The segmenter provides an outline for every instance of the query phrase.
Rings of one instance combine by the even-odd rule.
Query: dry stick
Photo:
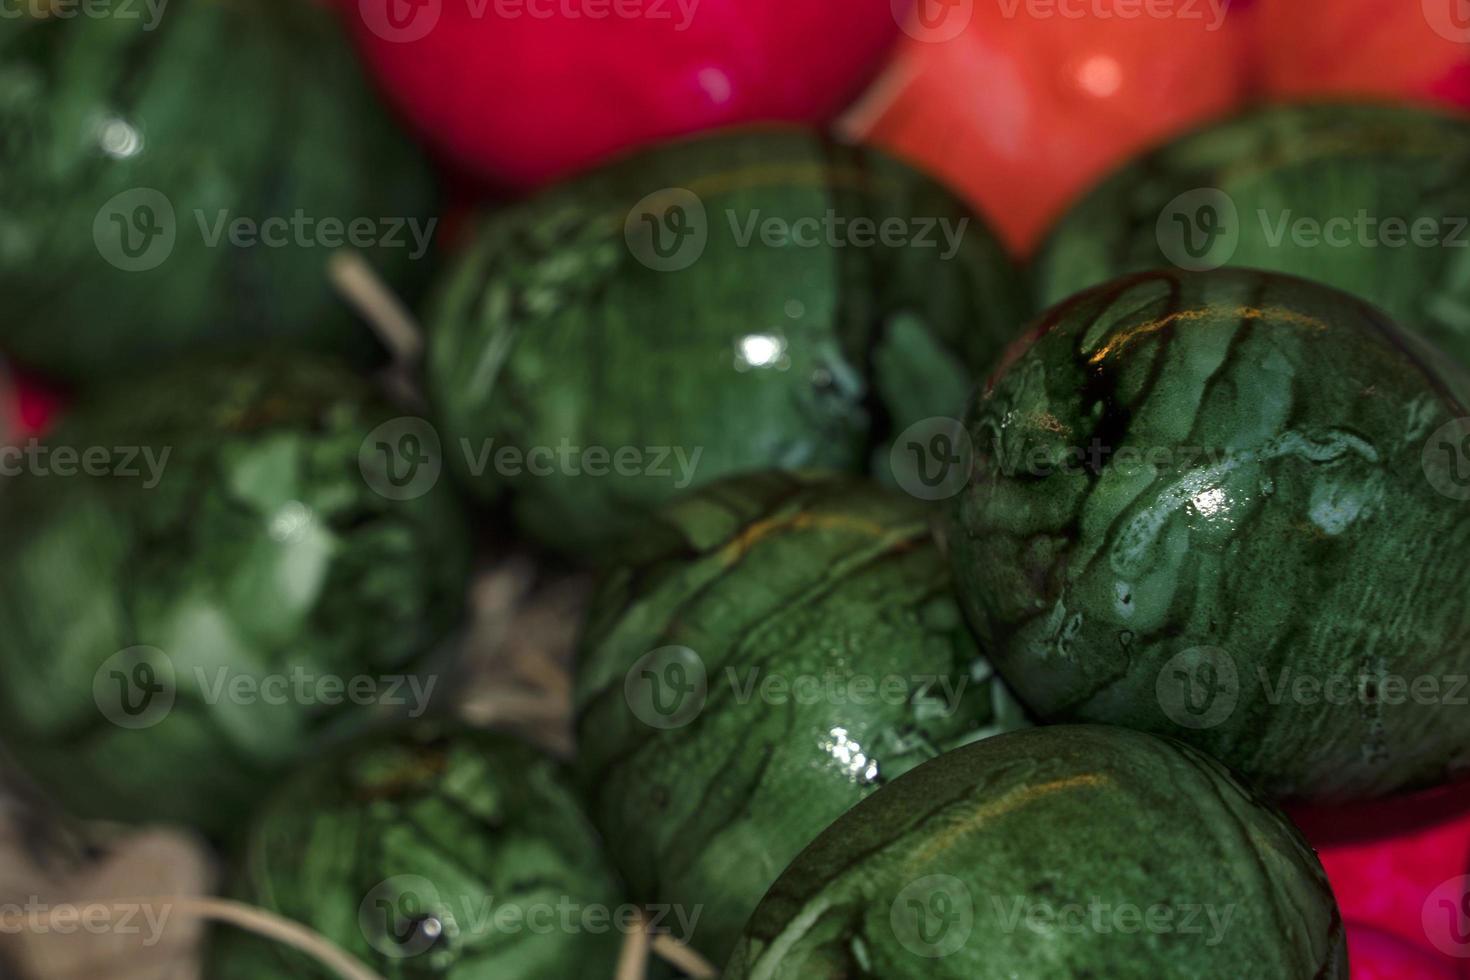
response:
[[[163,905],[187,915],[223,922],[289,946],[311,957],[345,980],[384,980],[353,957],[320,934],[303,925],[268,911],[240,902],[203,896],[161,896],[151,898],[63,904],[52,908],[46,915],[48,925],[54,928],[56,918],[65,912],[73,917],[77,909],[102,907],[112,912],[129,912],[141,906]],[[0,923],[11,929],[24,929],[30,917],[22,913],[0,916]]]
[[[394,292],[386,285],[360,253],[349,249],[334,252],[328,261],[328,275],[335,288],[364,318],[370,327],[392,354],[396,366],[407,373],[419,363],[424,347],[423,333],[417,322]]]
[[[889,68],[882,73],[847,111],[833,122],[833,130],[838,137],[852,143],[860,142],[867,138],[879,120],[896,102],[918,75],[918,67],[913,59],[900,56],[894,59]]]
[[[627,933],[618,961],[615,980],[646,980],[650,948],[649,935],[640,916],[638,924]]]
[[[652,935],[642,910],[638,910],[636,924],[627,933],[619,958],[615,980],[646,980],[650,951],[680,970],[693,980],[713,980],[718,974],[709,962],[682,942],[666,934]]]

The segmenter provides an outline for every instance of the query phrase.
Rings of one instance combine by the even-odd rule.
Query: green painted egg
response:
[[[1330,287],[1267,273],[1221,270],[1206,273],[1147,273],[1099,286],[1049,311],[972,404],[967,424],[974,452],[970,482],[956,498],[949,538],[959,591],[984,647],[1022,699],[1049,721],[1096,721],[1174,735],[1212,753],[1280,798],[1351,799],[1435,784],[1463,772],[1470,750],[1470,714],[1462,707],[1470,658],[1470,425],[1465,378],[1453,360],[1399,329],[1376,309]]]
[[[716,963],[726,958],[747,917],[786,864],[836,817],[906,770],[954,746],[1026,724],[1020,709],[976,646],[954,597],[948,565],[932,540],[926,505],[850,477],[762,472],[718,481],[673,504],[645,534],[639,555],[609,576],[590,613],[577,676],[579,763],[592,814],[637,898],[700,912],[691,944]]]
[[[391,121],[325,5],[297,0],[140,0],[42,16],[48,4],[18,3],[0,33],[0,293],[7,299],[0,348],[36,370],[78,380],[146,366],[161,357],[206,347],[249,348],[269,339],[366,358],[377,346],[327,282],[327,260],[340,248],[357,249],[397,289],[410,295],[427,276],[435,199],[430,171],[418,152]]]
[[[612,976],[632,912],[559,765],[511,737],[430,726],[371,736],[307,766],[275,793],[251,824],[236,889],[241,899],[303,923],[389,980],[564,980]],[[231,930],[217,933],[210,952],[207,975],[215,980],[336,980],[334,975],[286,947]]]
[[[253,360],[188,363],[105,390],[68,416],[45,442],[0,452],[0,535],[5,552],[0,579],[0,739],[35,776],[80,816],[124,820],[171,820],[225,833],[274,775],[325,735],[365,714],[422,713],[434,693],[433,678],[410,675],[458,617],[468,571],[466,528],[448,482],[429,489],[440,461],[425,444],[414,458],[399,455],[415,424],[376,402],[368,386],[330,363],[265,355]]]
[[[827,143],[800,129],[745,130],[665,145],[591,174],[489,218],[441,287],[430,315],[429,383],[459,471],[482,496],[512,491],[521,522],[533,535],[566,549],[595,550],[621,537],[677,491],[730,473],[778,467],[865,470],[875,449],[914,422],[950,412],[963,401],[973,373],[987,366],[1023,321],[1017,276],[992,234],[948,191],[873,151]]]
[[[1041,254],[1036,273],[1043,307],[1124,273],[1171,266],[1197,271],[1229,264],[1302,276],[1354,292],[1470,364],[1470,118],[1403,106],[1321,104],[1261,109],[1195,133],[1141,158],[1100,185],[1061,221]]]
[[[1122,729],[1093,726],[1055,726],[1004,735],[952,751],[916,769],[842,816],[786,869],[753,916],[722,980],[944,980],[1007,980],[1062,977],[1120,980],[1238,980],[1249,977],[1301,980],[1347,980],[1348,970],[1342,923],[1319,861],[1296,829],[1217,762],[1181,744]]]

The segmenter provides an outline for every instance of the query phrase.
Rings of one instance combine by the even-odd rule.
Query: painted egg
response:
[[[876,144],[923,167],[952,186],[994,221],[1007,243],[1019,254],[1030,254],[1058,213],[1097,179],[1132,155],[1205,120],[1229,114],[1242,104],[1247,94],[1248,62],[1242,20],[1220,2],[1167,3],[1168,14],[1160,17],[1133,0],[1101,0],[1072,4],[1035,0],[918,0],[917,13],[885,73],[851,118]]]
[[[655,141],[748,121],[826,122],[860,93],[893,42],[906,0],[853,0],[836,8],[824,0],[603,0],[449,0],[410,4],[392,0],[340,0],[366,59],[391,99],[430,143],[459,168],[504,186],[534,187],[604,161],[609,156]]]
[[[1460,598],[1470,579],[1463,557],[1470,542],[1470,413],[1465,406],[1470,387],[1457,365],[1352,296],[1302,280],[1241,269],[1203,273],[1147,273],[1098,286],[1047,312],[970,407],[971,480],[955,499],[949,539],[959,591],[985,648],[1022,700],[1047,721],[1096,721],[1174,735],[1211,753],[1280,798],[1334,800],[1372,797],[1447,782],[1465,769],[1470,717],[1453,699],[1470,667],[1470,607]]]
[[[732,473],[777,467],[861,470],[888,456],[885,438],[960,405],[974,372],[986,368],[1021,323],[1017,275],[992,235],[949,194],[911,170],[872,152],[828,144],[798,129],[743,131],[672,144],[603,170],[487,219],[476,242],[455,262],[430,313],[429,385],[458,473],[482,496],[511,491],[521,525],[537,539],[587,555],[616,541],[677,491]]]
[[[1462,0],[1340,0],[1310,7],[1290,0],[1251,0],[1245,19],[1250,22],[1254,84],[1265,96],[1276,98],[1379,96],[1420,99],[1470,108],[1470,7]]]
[[[1463,782],[1424,792],[1344,806],[1292,807],[1289,814],[1318,852],[1344,917],[1370,931],[1381,931],[1446,962],[1470,957],[1470,875],[1470,783]],[[1349,945],[1356,971],[1361,963],[1349,930]]]
[[[1182,744],[1127,730],[1094,726],[1053,726],[1006,734],[946,753],[905,775],[838,819],[786,869],[750,920],[723,980],[803,980],[1016,977],[1216,978],[1293,977],[1347,980],[1343,927],[1319,863],[1295,829],[1220,764]]]
[[[336,250],[355,248],[399,291],[409,295],[427,277],[435,195],[428,166],[382,108],[330,14],[313,2],[181,0],[177,3],[103,4],[106,16],[46,15],[48,4],[20,4],[19,20],[8,16],[0,48],[0,284],[8,303],[0,349],[42,374],[89,381],[197,348],[248,348],[273,339],[367,359],[377,345],[331,288],[326,265]]]
[[[100,391],[13,463],[20,473],[0,481],[0,533],[7,559],[0,567],[0,668],[9,680],[0,690],[0,737],[21,763],[78,816],[129,821],[174,820],[222,835],[275,775],[318,740],[364,716],[425,709],[433,691],[414,674],[419,661],[455,623],[469,572],[465,525],[450,486],[431,487],[440,462],[436,449],[349,373],[325,362],[265,355],[252,361],[189,362]]]
[[[1463,975],[1456,970],[1453,961],[1439,959],[1417,947],[1380,930],[1350,921],[1347,926],[1347,941],[1353,980],[1452,980]]]
[[[236,892],[244,900],[308,926],[385,977],[435,977],[444,980],[542,980],[613,975],[620,946],[633,915],[558,764],[508,736],[427,726],[372,736],[313,762],[294,775],[267,803],[251,824],[240,864]],[[208,975],[217,980],[317,980],[329,974],[294,950],[232,930],[217,936],[210,954]]]
[[[1470,121],[1428,110],[1383,106],[1318,105],[1264,109],[1197,133],[1138,160],[1097,188],[1060,222],[1039,259],[1036,276],[1042,302],[1049,305],[1120,274],[1164,267],[1198,271],[1232,265],[1297,275],[1348,290],[1387,310],[1401,325],[1415,329],[1470,365]]]
[[[703,911],[692,944],[715,963],[725,959],[751,911],[791,858],[841,813],[910,768],[952,747],[1026,724],[1021,711],[976,646],[952,592],[949,568],[932,540],[926,504],[846,477],[765,473],[719,481],[673,504],[646,533],[634,559],[610,575],[591,612],[577,671],[579,767],[594,817],[636,896]]]

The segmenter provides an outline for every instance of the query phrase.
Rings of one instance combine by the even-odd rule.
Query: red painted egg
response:
[[[1143,3],[1133,0],[923,0],[889,69],[865,101],[872,118],[855,117],[873,141],[943,178],[993,220],[1016,251],[1026,254],[1065,205],[1104,173],[1144,147],[1239,106],[1246,90],[1245,33],[1240,21],[1215,1]],[[1167,16],[1150,16],[1149,9],[1173,11]]]
[[[1405,798],[1341,807],[1297,808],[1291,815],[1317,849],[1344,918],[1374,927],[1431,953],[1434,959],[1470,964],[1470,881],[1465,872],[1470,863],[1470,786],[1456,785]]]
[[[866,87],[898,33],[904,0],[548,0],[340,0],[367,59],[392,100],[451,164],[494,183],[520,188],[541,184],[643,143],[730,124],[766,120],[824,122],[843,110]]]
[[[1263,95],[1277,99],[1344,95],[1404,97],[1470,107],[1470,0],[1334,0],[1324,3],[1305,3],[1300,0],[1254,0],[1246,13],[1251,25],[1256,78]]]
[[[1453,980],[1459,975],[1451,962],[1438,958],[1388,933],[1363,924],[1350,922],[1347,926],[1347,939],[1352,980]]]

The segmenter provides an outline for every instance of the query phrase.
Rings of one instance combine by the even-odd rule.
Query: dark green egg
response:
[[[4,453],[0,494],[0,672],[0,737],[30,772],[81,816],[125,820],[174,820],[225,833],[277,773],[326,734],[364,714],[422,711],[434,693],[429,678],[406,680],[459,616],[468,570],[465,524],[448,482],[432,485],[440,461],[429,444],[413,459],[396,454],[417,423],[399,418],[353,375],[329,363],[266,355],[254,360],[187,363],[116,386],[77,408],[44,443]]]
[[[375,735],[312,763],[293,776],[253,819],[236,889],[241,899],[306,925],[386,978],[457,980],[567,980],[578,977],[612,977],[628,919],[618,922],[627,905],[559,764],[508,736],[428,727]],[[206,974],[214,980],[334,980],[334,975],[292,950],[236,931],[220,931],[213,944]]]
[[[869,150],[831,144],[798,129],[753,129],[668,144],[583,177],[487,219],[477,239],[448,275],[430,315],[430,388],[461,473],[482,496],[512,491],[521,521],[533,535],[566,549],[597,548],[617,539],[678,490],[738,471],[817,466],[861,472],[883,443],[915,421],[949,413],[1022,322],[1017,275],[992,234],[954,197],[919,174]]]
[[[722,980],[1006,980],[1059,977],[1140,980],[1236,980],[1247,977],[1347,980],[1348,968],[1342,924],[1322,867],[1296,828],[1219,763],[1179,743],[1119,728],[1057,725],[1003,735],[950,752],[912,771],[841,817],[787,868],[755,912]]]
[[[1052,234],[1038,262],[1039,292],[1043,307],[1124,273],[1173,266],[1197,271],[1229,264],[1302,276],[1354,292],[1470,364],[1470,118],[1420,109],[1383,105],[1320,104],[1261,109],[1195,133],[1139,159],[1103,183],[1069,212]]]
[[[0,348],[36,370],[76,380],[147,366],[160,357],[207,347],[242,348],[270,339],[365,358],[377,346],[327,282],[327,262],[338,247],[356,248],[398,290],[411,295],[429,270],[420,239],[433,230],[434,196],[431,174],[420,154],[390,120],[326,5],[295,0],[177,0],[97,5],[99,13],[37,16],[48,4],[18,4],[0,33],[0,293],[7,299]]]
[[[967,423],[974,453],[971,480],[956,500],[949,540],[962,599],[986,649],[1023,701],[1050,721],[1096,721],[1174,735],[1214,754],[1280,798],[1364,798],[1439,783],[1464,771],[1470,740],[1465,681],[1470,668],[1470,412],[1459,366],[1354,297],[1304,280],[1251,271],[1221,270],[1207,273],[1151,273],[1119,279],[1049,310],[972,405]]]
[[[748,915],[785,865],[833,819],[898,775],[951,747],[1026,724],[1019,707],[977,648],[953,595],[949,568],[931,537],[926,505],[853,478],[767,473],[721,480],[673,504],[645,533],[639,555],[609,576],[593,607],[582,646],[577,682],[579,765],[593,815],[638,898],[702,911],[691,943],[717,963],[727,956]]]

